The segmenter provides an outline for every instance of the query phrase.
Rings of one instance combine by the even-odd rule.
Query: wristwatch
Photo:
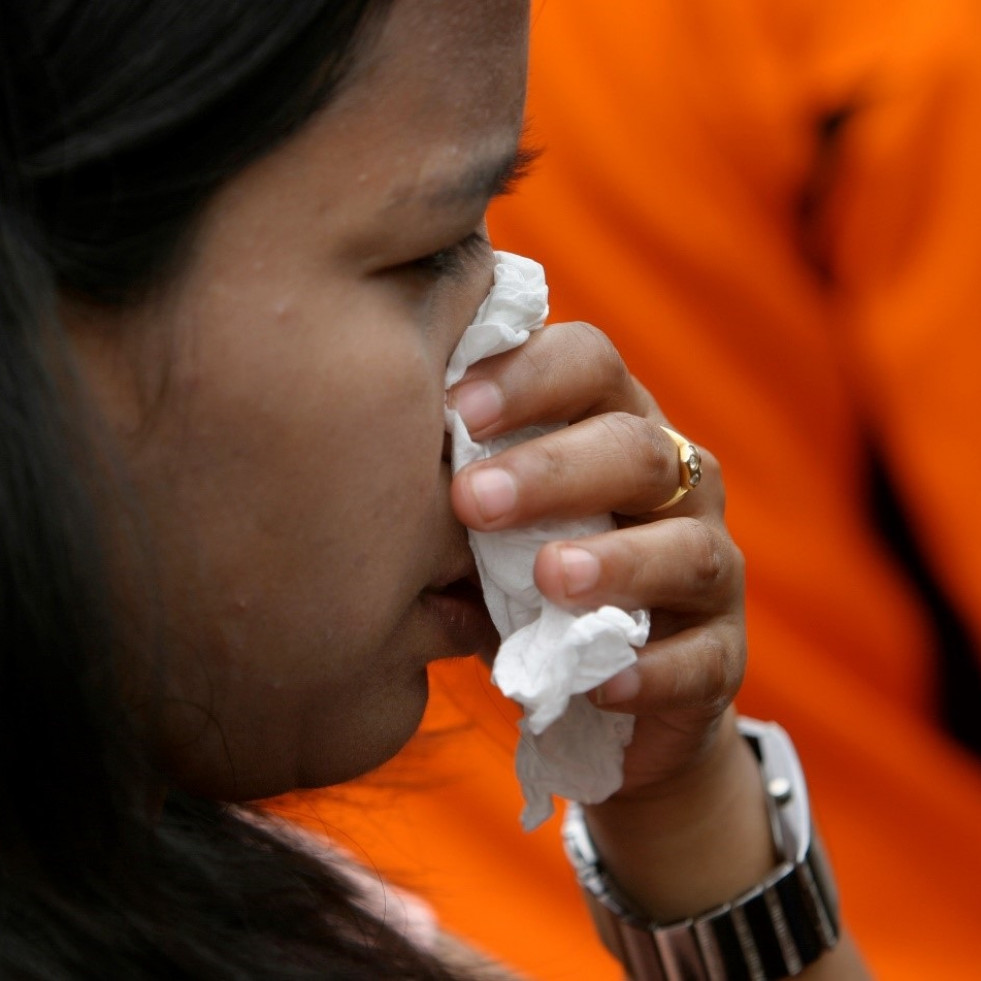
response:
[[[613,938],[630,977],[636,981],[776,981],[797,975],[837,943],[839,925],[837,891],[819,842],[812,835],[807,789],[797,754],[787,733],[780,726],[743,717],[738,720],[738,729],[754,751],[762,772],[779,865],[761,882],[734,899],[694,917],[667,924],[656,924],[634,909],[605,870],[588,833],[581,807],[573,802],[568,803],[562,832],[566,851],[604,935]]]

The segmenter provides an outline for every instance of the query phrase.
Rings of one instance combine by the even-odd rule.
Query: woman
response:
[[[476,437],[561,418],[576,424],[460,472],[451,483],[443,430],[445,363],[489,286],[492,260],[481,222],[488,201],[520,168],[527,9],[522,0],[256,4],[228,1],[184,4],[24,2],[3,5],[2,217],[3,664],[0,688],[3,865],[0,975],[19,977],[477,977],[479,973],[367,911],[346,871],[226,803],[342,782],[387,760],[413,732],[425,704],[427,663],[475,651],[492,655],[498,643],[486,613],[462,586],[474,573],[464,527],[492,531],[549,516],[618,512],[624,527],[564,551],[560,542],[542,549],[536,568],[540,589],[558,604],[656,609],[650,642],[637,665],[593,697],[638,716],[621,791],[585,816],[608,870],[644,917],[668,923],[737,896],[773,870],[774,843],[758,765],[730,707],[743,667],[740,558],[721,525],[722,489],[714,466],[701,487],[664,512],[679,486],[678,452],[658,410],[598,332],[579,323],[550,327],[518,352],[475,367],[449,396]],[[807,977],[863,977],[847,943],[807,967]]]

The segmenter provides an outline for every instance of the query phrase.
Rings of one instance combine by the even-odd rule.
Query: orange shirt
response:
[[[966,627],[965,658],[981,649],[981,520],[971,493],[981,482],[981,6],[969,0],[547,0],[534,8],[529,107],[531,138],[548,151],[525,187],[491,216],[495,245],[542,260],[552,289],[552,319],[588,319],[608,332],[677,427],[720,457],[729,492],[729,524],[747,559],[750,668],[739,706],[746,713],[780,720],[797,742],[842,893],[844,914],[877,976],[887,981],[976,977],[981,946],[981,765],[946,735],[939,720],[939,635],[922,596],[876,526],[869,468],[873,446],[931,574]],[[511,772],[514,710],[490,689],[480,666],[464,661],[433,670],[433,699],[421,739],[364,785],[288,802],[288,811],[328,830],[435,903],[447,925],[541,981],[617,978],[621,974],[596,941],[557,842],[557,820],[527,837],[518,830],[519,795]]]

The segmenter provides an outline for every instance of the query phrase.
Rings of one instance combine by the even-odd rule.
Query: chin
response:
[[[398,753],[418,729],[428,700],[428,680],[423,666],[396,691],[391,688],[379,690],[374,698],[357,700],[339,695],[336,705],[326,704],[318,710],[312,726],[297,726],[287,723],[275,731],[264,726],[268,739],[255,731],[235,746],[213,732],[164,761],[170,785],[202,798],[233,802],[243,802],[278,796],[296,790],[308,790],[342,784],[374,770]],[[284,737],[278,742],[272,731]]]
[[[427,675],[424,667],[396,692],[387,690],[369,704],[355,708],[356,724],[346,725],[349,712],[336,719],[337,725],[326,736],[326,752],[318,759],[305,752],[304,768],[300,771],[292,789],[312,789],[342,784],[371,772],[398,754],[416,733],[422,720],[428,700],[429,688]]]

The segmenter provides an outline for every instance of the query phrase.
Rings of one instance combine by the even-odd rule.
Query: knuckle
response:
[[[654,442],[651,438],[650,428],[644,419],[625,411],[619,410],[613,410],[600,417],[608,428],[611,434],[626,450],[635,454],[638,443],[649,457],[653,455],[655,447]]]
[[[702,475],[702,480],[706,485],[717,489],[717,494],[720,505],[724,510],[726,498],[725,482],[719,462],[713,453],[699,445],[700,463]]]
[[[655,444],[651,437],[649,426],[642,418],[624,411],[617,410],[606,413],[600,417],[611,439],[626,456],[636,465],[636,459],[639,450],[643,459],[640,462],[640,467],[649,473],[655,454]]]
[[[732,700],[742,681],[744,670],[744,660],[740,655],[739,651],[719,629],[714,629],[707,632],[701,644],[700,656],[704,665],[699,701],[714,714],[720,714]]]
[[[581,321],[569,323],[572,341],[578,348],[576,355],[583,360],[598,377],[603,389],[617,391],[624,389],[631,381],[631,377],[619,353],[610,339],[603,331],[591,324]]]
[[[744,554],[740,548],[734,542],[730,540],[729,545],[729,554],[733,578],[737,583],[741,583],[745,580],[746,562]]]
[[[701,467],[703,474],[721,482],[721,467],[718,460],[712,451],[699,444],[699,451],[701,462]]]
[[[712,589],[728,579],[732,570],[730,549],[728,539],[724,542],[719,534],[704,522],[691,517],[679,517],[679,529],[685,540],[684,544],[689,563],[692,577],[701,589]]]
[[[535,345],[526,344],[521,345],[513,351],[514,361],[523,365],[530,376],[535,379],[539,386],[548,389],[552,386],[554,371],[554,359],[543,355]]]
[[[533,481],[545,486],[561,481],[564,470],[563,456],[559,447],[547,440],[542,440],[538,448],[536,472]]]
[[[628,462],[630,479],[634,489],[629,496],[637,511],[647,511],[661,502],[665,495],[665,488],[677,480],[677,464],[675,456],[665,457],[659,438],[649,420],[625,411],[612,411],[602,416],[609,438]]]

